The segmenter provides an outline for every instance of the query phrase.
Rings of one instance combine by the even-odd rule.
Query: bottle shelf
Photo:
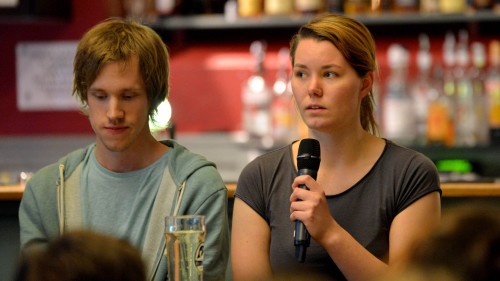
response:
[[[220,29],[245,29],[288,28],[296,28],[308,22],[314,15],[271,16],[245,17],[247,18],[240,17],[233,21],[227,21],[223,14],[214,14],[210,15],[168,16],[159,18],[147,23],[152,27],[159,30],[175,31],[178,30],[197,30]],[[412,13],[392,13],[388,12],[373,14],[353,15],[353,17],[359,20],[368,26],[374,26],[381,25],[388,26],[392,25],[441,24],[456,23],[491,22],[500,22],[500,13],[492,11],[477,11],[468,13],[454,14],[442,14],[438,13],[434,14]]]

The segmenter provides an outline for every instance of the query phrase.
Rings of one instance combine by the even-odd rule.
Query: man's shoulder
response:
[[[61,165],[64,166],[64,176],[68,177],[84,159],[91,147],[87,147],[85,148],[81,148],[68,153],[57,161],[47,165],[42,168],[34,174],[30,180],[31,185],[45,185],[46,182],[47,184],[54,187],[60,176],[61,170]]]

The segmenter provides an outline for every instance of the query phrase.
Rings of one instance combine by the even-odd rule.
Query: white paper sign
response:
[[[16,49],[16,70],[17,92],[17,106],[20,111],[29,111],[78,110],[80,105],[76,98],[72,94],[73,70],[73,62],[78,42],[76,41],[59,41],[57,42],[22,42],[17,44]]]
[[[15,7],[19,4],[19,0],[0,0],[0,6],[1,8],[5,7],[9,7],[11,8]]]

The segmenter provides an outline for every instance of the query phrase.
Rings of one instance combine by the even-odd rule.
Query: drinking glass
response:
[[[174,281],[203,281],[203,269],[204,243],[206,234],[205,223],[205,217],[198,215],[187,215],[185,216],[169,216],[165,217],[165,224],[166,246],[168,269],[168,279]]]

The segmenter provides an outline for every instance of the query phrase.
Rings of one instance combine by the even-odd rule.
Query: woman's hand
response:
[[[303,175],[295,178],[292,187],[293,190],[290,199],[291,203],[290,208],[290,218],[292,221],[299,220],[305,225],[311,237],[317,241],[321,245],[325,244],[329,236],[335,229],[337,225],[330,212],[327,204],[324,190],[310,175]],[[308,190],[298,187],[303,184],[309,188]]]

